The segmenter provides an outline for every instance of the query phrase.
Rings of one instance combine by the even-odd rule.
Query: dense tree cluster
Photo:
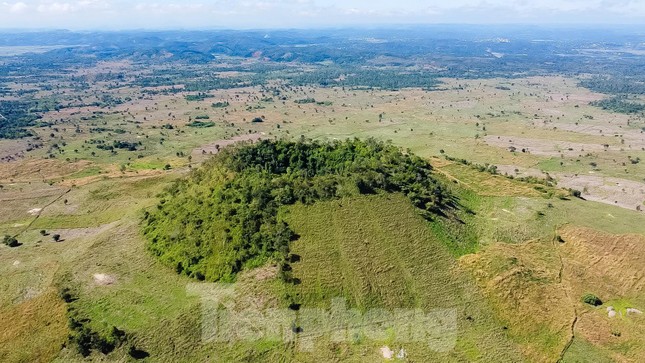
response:
[[[200,92],[200,93],[193,95],[186,95],[185,98],[188,101],[202,101],[206,99],[207,98],[214,97],[210,94],[204,93]]]
[[[136,151],[138,146],[142,146],[141,142],[131,142],[118,140],[114,140],[112,144],[110,145],[103,142],[99,142],[96,147],[98,149],[111,151],[117,149],[124,149],[130,151]],[[94,140],[92,141],[98,141]],[[103,140],[98,140],[99,141]]]
[[[353,195],[386,192],[400,192],[406,194],[425,217],[430,218],[452,202],[448,193],[432,175],[432,167],[424,160],[401,150],[393,145],[370,139],[364,141],[357,139],[331,142],[314,142],[262,141],[224,150],[187,178],[176,182],[163,194],[156,210],[145,213],[144,232],[148,239],[150,250],[177,271],[199,279],[214,281],[232,281],[241,269],[259,266],[270,260],[281,262],[288,258],[290,242],[295,235],[281,217],[281,207],[299,202],[306,204]]]
[[[618,96],[607,99],[592,102],[591,104],[595,106],[600,107],[605,110],[609,110],[620,113],[631,114],[636,114],[645,112],[645,104],[629,101],[626,97],[622,96]]]
[[[211,105],[214,108],[224,108],[230,106],[229,102],[223,101],[219,101],[221,102],[216,102]]]
[[[34,126],[41,116],[33,110],[34,106],[31,102],[15,101],[0,101],[0,139],[15,139],[30,136],[34,136],[32,132],[26,128],[30,126]]]
[[[580,85],[594,91],[609,94],[645,94],[645,78],[641,76],[627,76],[619,73],[613,76],[595,76],[581,81]],[[624,72],[627,74],[640,74],[637,72],[631,71],[633,72]]]

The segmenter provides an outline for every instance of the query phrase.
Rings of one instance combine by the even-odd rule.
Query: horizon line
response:
[[[312,26],[264,27],[219,27],[215,26],[193,27],[150,27],[98,28],[83,27],[75,28],[45,27],[40,28],[36,27],[9,27],[5,28],[0,25],[0,32],[79,32],[121,32],[144,31],[157,32],[168,31],[172,32],[191,31],[261,31],[324,30],[339,30],[362,29],[368,30],[381,29],[396,29],[434,27],[455,27],[460,26],[494,28],[523,28],[562,29],[583,29],[594,28],[598,30],[605,29],[615,29],[638,28],[645,33],[642,23],[554,23],[465,23],[391,23],[357,24],[319,25]]]

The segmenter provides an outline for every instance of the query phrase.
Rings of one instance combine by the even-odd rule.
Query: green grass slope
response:
[[[391,348],[400,346],[407,351],[410,361],[522,361],[521,356],[515,346],[506,338],[504,329],[491,315],[487,304],[472,283],[468,274],[459,269],[450,251],[433,233],[429,223],[421,217],[407,199],[399,194],[383,194],[316,203],[311,206],[297,205],[290,208],[286,219],[300,238],[292,246],[292,252],[301,259],[293,264],[293,276],[301,282],[294,287],[303,307],[317,307],[329,309],[332,298],[344,298],[349,306],[364,311],[375,308],[395,309],[402,308],[417,308],[427,312],[436,309],[455,309],[458,324],[456,348],[448,353],[434,351],[428,341],[398,342],[395,335],[383,341],[368,341],[349,345],[346,349],[374,356],[381,345],[389,343]],[[322,342],[316,346],[323,354],[333,348],[333,344]]]

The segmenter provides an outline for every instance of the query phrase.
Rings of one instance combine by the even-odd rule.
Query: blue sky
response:
[[[186,0],[17,0],[0,0],[0,28],[130,29],[149,28],[155,29],[182,28],[302,28],[357,25],[454,23],[491,24],[527,23],[534,24],[641,24],[645,24],[645,0],[424,0],[343,0]]]

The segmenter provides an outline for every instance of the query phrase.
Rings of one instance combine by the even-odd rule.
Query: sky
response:
[[[303,0],[128,0],[0,0],[0,29],[58,29],[87,30],[152,29],[213,29],[306,28],[416,24],[581,24],[603,25],[626,24],[645,24],[645,0]]]

